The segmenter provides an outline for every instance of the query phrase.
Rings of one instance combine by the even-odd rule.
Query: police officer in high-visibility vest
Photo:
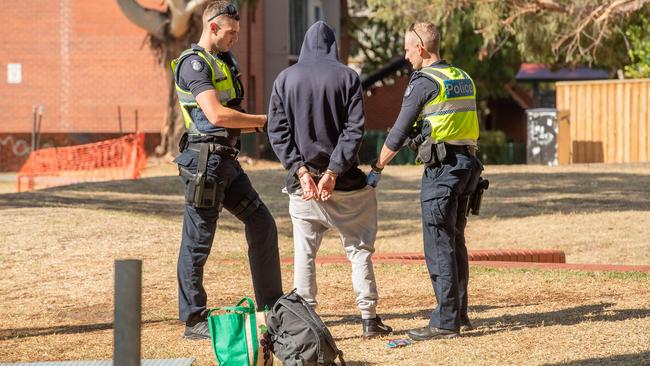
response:
[[[464,71],[445,62],[439,55],[440,33],[432,23],[414,23],[405,34],[405,44],[406,58],[416,69],[405,92],[400,113],[386,140],[381,152],[367,179],[369,185],[378,186],[382,170],[392,159],[404,144],[419,146],[418,157],[425,165],[420,194],[423,230],[425,259],[437,302],[427,326],[409,331],[408,335],[415,340],[459,337],[461,326],[465,330],[471,327],[467,311],[468,258],[464,234],[466,219],[470,198],[476,189],[483,166],[476,156],[479,128],[476,109],[476,89],[473,81]]]
[[[218,217],[223,207],[244,223],[254,290],[258,308],[271,307],[282,294],[281,279],[276,223],[237,161],[239,133],[261,132],[266,122],[266,115],[245,114],[240,106],[243,95],[237,64],[229,51],[239,33],[239,14],[237,8],[227,1],[214,1],[207,5],[203,14],[203,28],[200,40],[172,62],[176,88],[187,131],[180,143],[181,154],[176,158],[182,182],[185,186],[185,207],[182,237],[178,262],[179,302],[179,317],[185,324],[184,339],[210,339],[206,318],[207,295],[203,285],[204,267],[214,239]],[[229,281],[226,277],[211,281]]]

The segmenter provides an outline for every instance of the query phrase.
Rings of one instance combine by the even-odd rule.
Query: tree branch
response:
[[[169,17],[164,13],[151,9],[144,8],[134,0],[117,0],[117,3],[126,17],[133,23],[139,27],[145,30],[152,36],[159,39],[163,39],[165,37],[167,28],[169,23]]]
[[[643,7],[646,4],[650,3],[650,0],[618,0],[612,2],[605,10],[596,20],[597,23],[599,23],[606,19],[610,17],[612,13],[619,14],[625,14],[636,11]]]
[[[178,39],[185,35],[189,28],[190,20],[195,10],[199,8],[207,2],[207,0],[192,0],[188,2],[184,0],[167,0],[168,5],[171,13],[171,22],[169,28],[169,32],[172,37]]]

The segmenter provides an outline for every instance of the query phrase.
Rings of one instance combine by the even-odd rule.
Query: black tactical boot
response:
[[[186,322],[185,330],[183,336],[184,339],[189,339],[193,340],[202,339],[210,339],[210,334],[208,324],[206,318],[199,318],[197,319],[191,319]]]
[[[474,328],[469,319],[464,319],[466,320],[461,320],[461,326],[460,328],[461,332],[466,332],[474,330]]]
[[[377,316],[373,319],[362,319],[363,331],[363,338],[370,338],[387,335],[392,332],[392,328],[384,324],[379,316]]]
[[[428,340],[433,339],[446,339],[455,338],[459,336],[458,331],[444,329],[433,327],[426,326],[421,328],[410,330],[407,333],[410,338],[416,341]]]

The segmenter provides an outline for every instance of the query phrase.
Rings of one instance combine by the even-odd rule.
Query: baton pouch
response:
[[[441,163],[444,161],[447,156],[447,152],[446,150],[445,143],[443,142],[439,142],[435,144],[435,150],[438,161]]]
[[[434,167],[439,165],[440,160],[437,154],[437,145],[432,139],[428,138],[418,147],[417,160],[421,161],[425,166],[430,167]]]

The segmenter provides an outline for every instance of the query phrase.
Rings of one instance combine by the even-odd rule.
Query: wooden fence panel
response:
[[[570,123],[570,146],[569,161],[573,163],[593,163],[597,162],[614,163],[650,161],[650,79],[588,81],[576,82],[556,82],[557,97],[556,102],[558,111],[568,111]]]

